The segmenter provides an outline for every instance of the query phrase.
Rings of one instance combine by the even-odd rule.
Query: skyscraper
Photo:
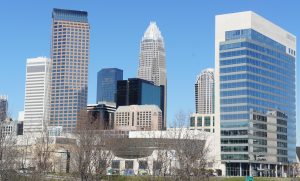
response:
[[[166,127],[167,103],[167,82],[166,67],[165,52],[164,41],[160,31],[155,22],[150,22],[150,24],[145,32],[140,44],[140,58],[138,72],[138,78],[154,82],[155,85],[160,86],[164,86],[164,100],[163,121],[163,129],[167,128]]]
[[[117,84],[117,107],[121,106],[132,105],[157,105],[162,111],[163,113],[164,107],[164,91],[164,87],[155,85],[152,82],[145,80],[137,78],[131,78],[127,80],[118,81]]]
[[[49,93],[49,89],[50,59],[43,57],[39,57],[37,58],[33,58],[27,59],[26,70],[25,96],[24,111],[24,133],[41,133],[43,130],[43,126],[45,122],[47,125],[48,117]]]
[[[73,132],[76,127],[78,111],[86,110],[87,103],[88,81],[89,45],[90,47],[90,27],[88,21],[88,13],[84,11],[80,11],[60,9],[54,9],[52,15],[52,33],[51,56],[52,63],[51,66],[51,85],[50,108],[50,120],[49,124],[52,126],[62,126],[65,132]]]
[[[295,87],[296,37],[285,30],[251,11],[216,16],[215,46],[216,110],[216,119],[220,119],[221,147],[221,159],[226,165],[226,175],[251,175],[255,173],[259,175],[264,175],[258,170],[269,170],[267,174],[274,175],[282,175],[289,162],[295,161],[296,137]]]
[[[196,109],[196,113],[205,114],[213,114],[214,112],[214,70],[212,69],[206,69],[202,71],[200,75],[198,75],[195,85],[195,99]]]
[[[8,101],[7,96],[1,95],[0,95],[0,121],[4,121],[7,117],[8,105]]]
[[[123,70],[115,68],[104,68],[106,69],[102,69],[98,72],[97,83],[97,103],[101,101],[114,102],[116,102],[116,97],[117,81],[119,80],[123,80]]]

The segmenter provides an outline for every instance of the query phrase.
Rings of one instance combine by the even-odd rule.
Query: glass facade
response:
[[[292,50],[262,34],[252,29],[241,29],[239,30],[227,31],[225,34],[225,41],[220,43],[219,50],[220,94],[220,116],[221,136],[222,160],[247,160],[251,159],[249,155],[242,152],[248,152],[248,142],[244,139],[252,136],[251,135],[259,137],[267,137],[267,125],[263,123],[263,118],[259,119],[260,124],[250,125],[255,128],[252,132],[249,123],[255,118],[250,112],[257,112],[263,115],[272,110],[277,110],[287,115],[287,127],[277,128],[277,132],[284,132],[283,139],[287,136],[287,148],[277,153],[284,154],[288,152],[289,162],[295,159],[296,134],[295,129],[296,117],[295,106],[295,50]],[[262,153],[267,152],[267,148],[261,147],[254,147],[251,151]],[[228,146],[230,140],[240,144],[237,146]],[[255,141],[263,145],[265,139]],[[261,130],[263,131],[255,131],[255,129]],[[286,145],[285,142],[280,145]]]
[[[105,68],[107,69],[103,69],[98,72],[97,83],[97,102],[102,101],[112,102],[116,102],[116,97],[117,81],[119,80],[123,80],[123,70],[115,68]]]
[[[131,79],[120,81],[117,82],[117,107],[119,106],[132,105],[157,105],[161,110],[164,115],[164,92],[163,94],[164,87],[162,86],[157,86],[152,83],[152,82],[145,80],[137,78],[131,78]]]
[[[83,11],[78,11],[58,9],[54,9],[52,15],[53,24],[52,25],[51,64],[51,81],[50,85],[51,89],[50,100],[50,126],[62,126],[64,131],[69,132],[75,131],[77,123],[77,115],[80,110],[86,110],[87,103],[88,81],[89,45],[90,47],[90,29],[87,18],[88,13]]]

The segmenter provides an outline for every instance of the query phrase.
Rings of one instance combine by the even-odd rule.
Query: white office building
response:
[[[48,107],[48,97],[49,75],[49,67],[50,59],[45,57],[39,57],[37,58],[33,58],[27,59],[26,72],[26,85],[25,89],[24,124],[24,134],[31,133],[36,133],[41,132],[45,123],[47,123],[48,117],[47,113]]]
[[[205,114],[213,114],[214,112],[214,70],[209,68],[204,70],[197,76],[197,79],[195,85],[195,97],[196,113]]]
[[[259,176],[284,176],[289,173],[288,168],[289,163],[296,161],[296,98],[295,94],[296,74],[296,38],[294,35],[268,20],[253,12],[247,11],[216,16],[215,35],[215,73],[216,87],[215,108],[216,120],[221,120],[216,122],[216,133],[221,133],[220,137],[221,145],[221,159],[225,166],[225,174],[231,176],[244,176],[248,175]]]

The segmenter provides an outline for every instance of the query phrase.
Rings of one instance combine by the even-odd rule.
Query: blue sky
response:
[[[300,37],[299,9],[300,2],[292,0],[283,1],[279,0],[209,0],[205,1],[199,0],[179,1],[173,0],[129,0],[125,1],[109,0],[42,0],[29,0],[23,1],[11,0],[0,2],[1,9],[0,14],[1,19],[0,40],[0,59],[1,63],[0,80],[0,94],[5,94],[9,96],[9,108],[13,117],[17,117],[18,111],[23,110],[25,85],[25,64],[27,58],[50,55],[51,13],[53,8],[61,8],[83,10],[88,11],[91,28],[91,51],[89,71],[89,103],[94,103],[96,99],[96,74],[101,68],[110,67],[116,67],[124,70],[124,78],[135,77],[137,73],[139,46],[140,40],[150,21],[156,21],[165,39],[168,83],[168,122],[173,119],[175,113],[181,110],[188,112],[194,112],[194,83],[197,75],[203,68],[214,67],[214,16],[219,14],[249,10],[256,12],[299,37]],[[298,101],[297,106],[297,112],[299,113],[300,105]],[[297,114],[298,122],[298,133],[299,131],[299,114]],[[297,139],[300,146],[300,132]],[[297,101],[299,98],[299,91],[297,91]],[[299,71],[299,62],[296,67]]]

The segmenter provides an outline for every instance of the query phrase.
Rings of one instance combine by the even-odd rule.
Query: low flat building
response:
[[[195,113],[190,116],[190,129],[193,130],[198,130],[208,132],[214,133],[215,131],[215,115],[213,114],[203,114]]]
[[[162,128],[162,112],[158,106],[154,105],[132,105],[128,106],[119,106],[117,110],[116,109],[115,118],[114,129],[117,130],[131,131],[136,130],[161,130]]]

